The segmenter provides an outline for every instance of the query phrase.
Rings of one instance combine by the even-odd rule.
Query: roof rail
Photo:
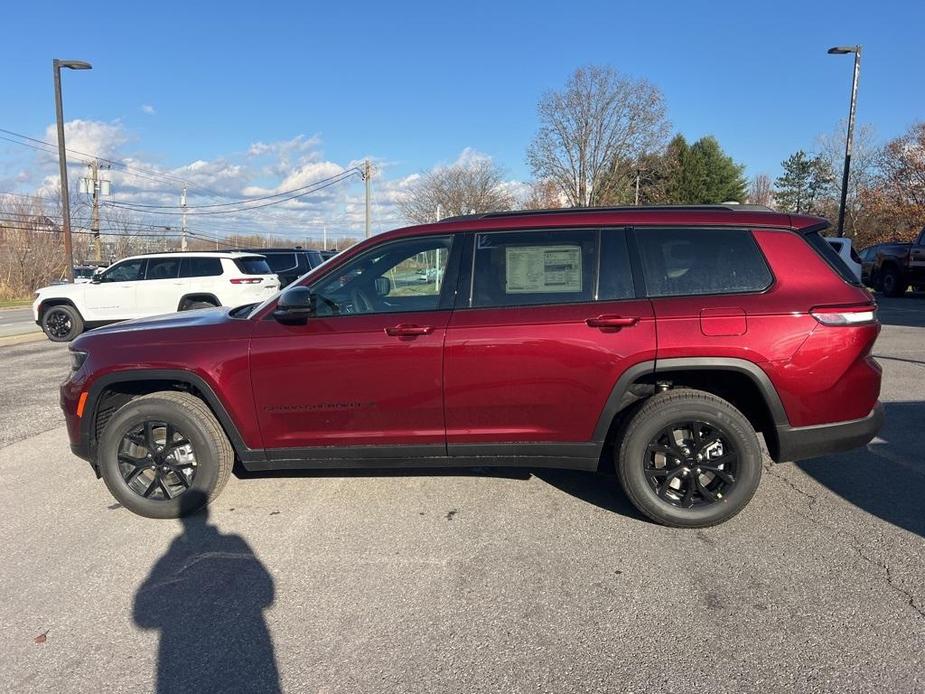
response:
[[[722,204],[686,205],[653,205],[631,206],[587,207],[574,207],[531,210],[519,210],[501,211],[461,215],[444,218],[440,222],[453,222],[473,220],[499,218],[530,215],[549,215],[573,213],[621,212],[632,211],[711,211],[776,212],[769,207],[763,205],[731,203]]]

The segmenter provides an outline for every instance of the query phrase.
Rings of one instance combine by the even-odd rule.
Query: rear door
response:
[[[174,312],[178,310],[179,303],[185,292],[185,280],[180,277],[181,256],[172,256],[168,257],[152,257],[148,259],[145,279],[138,294],[137,301],[139,308],[139,315],[154,315]]]
[[[600,437],[597,424],[618,378],[631,365],[654,358],[656,346],[653,314],[649,301],[636,298],[624,230],[577,229],[573,230],[511,231],[476,233],[471,237],[468,255],[461,264],[472,269],[460,288],[457,305],[447,330],[444,371],[448,450],[452,456],[556,452],[579,456],[588,454],[588,443]]]
[[[911,247],[909,263],[910,267],[910,278],[913,283],[918,286],[925,285],[925,227]]]

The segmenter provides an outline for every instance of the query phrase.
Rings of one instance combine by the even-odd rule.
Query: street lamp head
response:
[[[66,68],[76,70],[87,70],[92,69],[92,65],[89,63],[84,61],[70,60],[63,60],[55,59],[54,62],[56,67],[61,68]]]
[[[836,46],[828,49],[827,54],[843,54],[856,53],[860,47],[857,46]]]

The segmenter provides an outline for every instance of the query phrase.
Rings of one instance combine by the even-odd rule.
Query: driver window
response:
[[[316,298],[316,314],[322,316],[370,313],[382,313],[437,310],[452,241],[451,237],[419,237],[388,243],[370,250],[312,288]]]
[[[101,277],[101,281],[106,282],[116,282],[141,280],[144,276],[144,269],[145,259],[137,259],[120,263],[107,270]]]

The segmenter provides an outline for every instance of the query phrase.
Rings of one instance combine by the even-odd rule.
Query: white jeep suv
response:
[[[153,254],[126,258],[108,267],[105,271],[94,276],[90,283],[56,285],[38,289],[33,306],[34,319],[51,341],[64,342],[76,338],[83,330],[118,321],[192,309],[220,306],[234,306],[263,301],[279,289],[279,278],[272,272],[263,256],[237,252],[189,252]]]

